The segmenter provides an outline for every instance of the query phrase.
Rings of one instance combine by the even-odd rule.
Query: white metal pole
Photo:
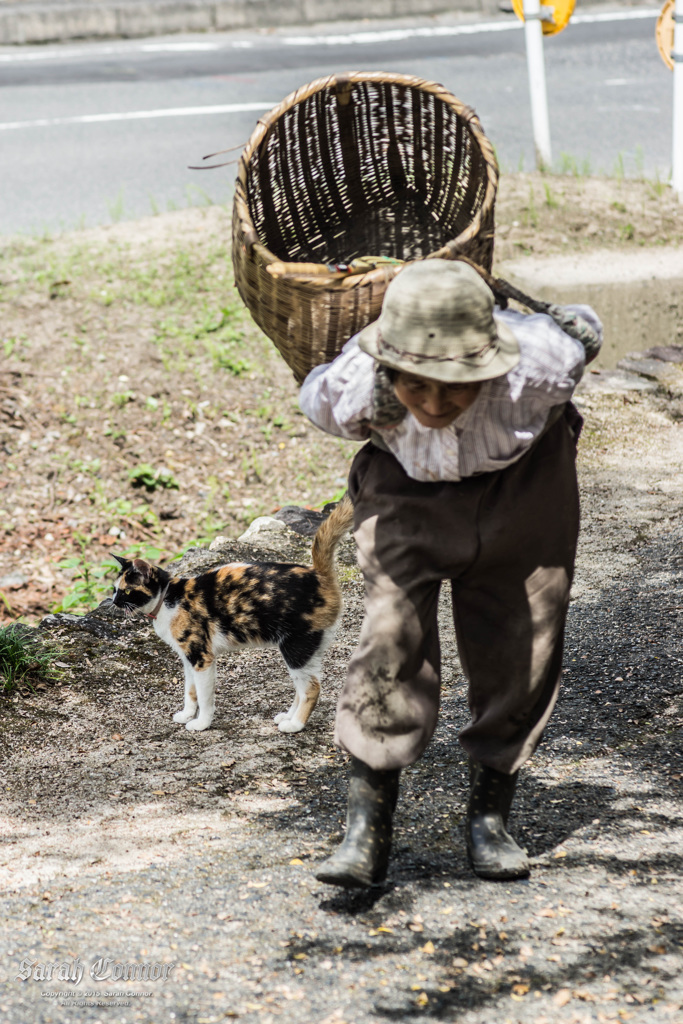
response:
[[[674,64],[673,69],[674,90],[673,101],[673,143],[672,166],[672,186],[679,199],[683,201],[683,0],[675,0],[674,17],[675,21],[674,32],[674,42],[672,56]]]
[[[525,33],[532,119],[537,166],[540,170],[544,167],[551,168],[552,160],[542,33],[540,0],[524,0]],[[683,0],[676,0],[681,4]]]

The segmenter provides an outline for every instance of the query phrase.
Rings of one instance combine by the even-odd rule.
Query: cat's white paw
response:
[[[177,723],[184,724],[194,717],[196,711],[188,711],[183,710],[176,712],[173,716],[173,720]]]
[[[208,728],[211,724],[211,719],[202,720],[201,718],[196,718],[186,723],[186,729],[193,731],[202,731]]]
[[[281,732],[286,733],[295,733],[304,729],[305,725],[293,717],[293,719],[287,718],[279,723],[278,727]]]
[[[290,711],[283,712],[274,716],[273,721],[278,725],[282,722],[288,719],[290,715]]]

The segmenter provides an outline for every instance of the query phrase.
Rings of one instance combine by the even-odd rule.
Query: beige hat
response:
[[[450,383],[460,382],[467,383],[490,379],[505,374],[520,361],[519,346],[512,331],[493,313],[494,299],[492,291],[473,268],[462,262],[435,258],[410,264],[391,281],[387,289],[379,319],[362,330],[359,336],[359,346],[379,362],[394,369]]]

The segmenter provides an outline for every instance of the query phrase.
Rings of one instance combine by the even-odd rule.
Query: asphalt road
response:
[[[209,152],[245,143],[260,113],[296,88],[320,76],[342,70],[391,70],[440,81],[476,110],[497,151],[503,171],[533,168],[534,154],[523,31],[512,15],[486,23],[440,20],[369,23],[358,31],[329,29],[173,37],[155,40],[0,49],[0,234],[37,233],[110,222],[206,201],[230,201],[235,167],[207,172],[188,170]],[[655,10],[629,8],[619,12],[580,15],[561,35],[544,40],[555,168],[590,173],[646,174],[666,178],[670,171],[672,77],[659,58],[654,40]]]

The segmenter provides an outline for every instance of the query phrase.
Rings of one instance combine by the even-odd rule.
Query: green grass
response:
[[[530,185],[527,205],[524,217],[526,223],[535,229],[538,223],[538,214],[536,206],[535,197],[533,186]]]
[[[579,179],[591,176],[592,170],[590,159],[585,157],[580,163],[574,155],[563,151],[560,153],[559,168],[560,175],[570,175]]]
[[[20,685],[31,686],[33,681],[40,679],[57,679],[60,674],[54,663],[54,658],[60,653],[57,648],[20,624],[11,624],[0,628],[0,683],[5,694],[11,693]]]
[[[118,223],[123,219],[125,212],[125,207],[123,195],[123,189],[120,189],[114,201],[107,204],[110,216],[113,223]]]
[[[106,249],[94,250],[86,242],[67,247],[58,245],[48,250],[37,240],[16,240],[2,255],[19,257],[22,272],[7,286],[0,286],[4,301],[17,299],[27,286],[56,297],[55,302],[66,296],[101,312],[98,318],[87,317],[73,343],[83,356],[98,350],[95,324],[101,322],[105,310],[116,316],[138,315],[138,310],[144,313],[149,339],[156,348],[167,372],[183,375],[201,356],[208,356],[214,370],[228,377],[241,377],[260,370],[261,364],[269,358],[264,352],[264,339],[256,332],[247,312],[234,291],[229,246],[213,237],[207,244],[195,248],[177,247],[154,259],[142,260],[134,256],[129,242],[111,243]],[[11,335],[0,340],[5,357],[31,356],[23,338]],[[115,409],[135,400],[134,392],[124,387],[108,397]]]
[[[548,183],[544,181],[545,202],[546,206],[551,209],[558,209],[560,205],[558,200],[553,193]]]

